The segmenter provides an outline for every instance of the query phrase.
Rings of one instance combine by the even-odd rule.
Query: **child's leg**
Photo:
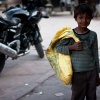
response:
[[[73,73],[72,87],[72,96],[71,100],[84,100],[84,99],[86,95],[86,84],[87,86],[86,77],[86,72],[80,72],[82,73],[78,72],[75,72],[77,73]]]
[[[94,70],[88,73],[87,74],[88,81],[87,85],[87,89],[86,96],[87,100],[96,100],[96,74],[97,76],[96,70]]]
[[[72,89],[72,99],[70,100],[84,100],[84,99],[86,95],[86,100],[96,100],[96,74],[97,76],[96,70],[93,70],[93,71],[77,73],[73,73]]]

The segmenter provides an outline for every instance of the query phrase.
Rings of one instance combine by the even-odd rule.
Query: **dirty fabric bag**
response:
[[[70,84],[71,84],[72,76],[73,74],[71,60],[70,55],[65,55],[57,52],[56,49],[56,45],[62,40],[66,38],[72,38],[77,42],[80,40],[75,36],[73,31],[70,26],[66,26],[68,27],[63,28],[57,32],[51,41],[51,42],[48,47],[46,51],[46,55],[51,66],[55,72],[56,74],[63,83],[67,85]]]

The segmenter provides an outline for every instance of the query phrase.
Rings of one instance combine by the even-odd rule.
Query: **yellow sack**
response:
[[[71,84],[72,76],[73,72],[72,70],[72,66],[71,62],[70,55],[65,55],[57,52],[55,47],[56,47],[57,44],[62,40],[66,38],[72,38],[77,42],[80,40],[75,36],[73,30],[69,27],[71,26],[68,26],[58,31],[55,35],[51,41],[50,45],[49,46],[46,51],[46,55],[53,69],[59,78],[63,83],[67,85],[70,84]]]

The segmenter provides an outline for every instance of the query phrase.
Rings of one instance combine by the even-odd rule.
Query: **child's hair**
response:
[[[75,7],[74,10],[74,18],[76,19],[79,14],[84,14],[85,13],[89,16],[90,16],[92,20],[93,16],[93,12],[92,9],[87,5],[89,4],[83,3],[85,4],[81,4]]]

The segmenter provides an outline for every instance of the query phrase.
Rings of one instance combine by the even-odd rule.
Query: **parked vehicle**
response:
[[[30,47],[34,45],[38,54],[40,58],[43,58],[44,56],[44,52],[41,44],[42,40],[42,39],[38,25],[38,21],[39,23],[42,18],[48,18],[48,16],[44,16],[39,10],[35,9],[31,12],[30,12],[26,9],[22,8],[24,7],[16,6],[12,6],[10,7],[4,11],[2,12],[6,14],[7,19],[6,19],[2,17],[0,17],[0,32],[1,30],[0,39],[0,73],[3,69],[5,64],[6,59],[9,57],[13,58],[11,59],[16,59],[21,56],[23,56],[29,53]]]

